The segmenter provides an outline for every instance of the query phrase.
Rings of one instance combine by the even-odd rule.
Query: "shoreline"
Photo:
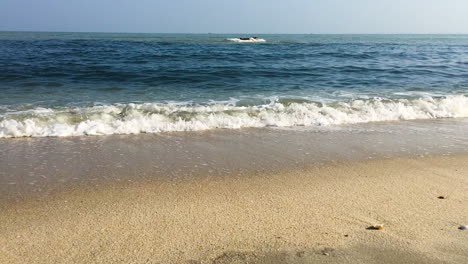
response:
[[[0,140],[0,171],[0,200],[20,200],[30,197],[46,196],[53,193],[89,185],[93,186],[101,183],[140,182],[147,182],[167,180],[174,182],[208,177],[215,178],[247,176],[260,173],[274,174],[292,170],[319,167],[342,162],[415,157],[462,155],[468,152],[468,118],[459,120],[407,121],[318,128],[225,130],[204,132],[190,132],[113,136],[100,136],[61,138],[32,138]]]
[[[397,158],[367,161],[345,161],[338,164],[278,173],[264,172],[240,177],[210,177],[177,182],[154,182],[115,185],[91,189],[75,190],[38,199],[2,203],[0,238],[2,262],[49,263],[53,262],[96,263],[307,263],[316,261],[320,263],[461,263],[468,260],[467,233],[456,228],[468,220],[467,202],[468,198],[468,155],[418,158]],[[369,225],[384,224],[384,230],[365,230]],[[438,199],[442,195],[447,199]]]

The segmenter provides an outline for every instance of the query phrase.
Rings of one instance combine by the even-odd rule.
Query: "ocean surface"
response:
[[[136,34],[0,32],[0,138],[155,133],[169,131],[192,131],[214,129],[234,129],[250,127],[312,127],[384,121],[468,117],[468,35],[255,35],[266,40],[264,43],[237,43],[227,39],[250,35],[188,34]]]

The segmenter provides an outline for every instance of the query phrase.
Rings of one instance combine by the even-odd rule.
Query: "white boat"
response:
[[[249,37],[247,38],[228,38],[227,40],[229,41],[243,43],[249,43],[262,42],[266,42],[266,40],[261,38],[255,37]]]

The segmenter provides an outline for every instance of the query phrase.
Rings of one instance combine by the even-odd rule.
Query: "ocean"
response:
[[[266,40],[262,43],[238,43],[228,39],[250,35],[194,34],[133,34],[89,33],[0,32],[0,138],[35,137],[61,137],[91,135],[131,134],[264,127],[338,127],[342,125],[373,122],[468,117],[468,35],[255,35]]]

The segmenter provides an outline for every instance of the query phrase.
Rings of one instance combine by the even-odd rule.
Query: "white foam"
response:
[[[249,127],[267,127],[320,126],[385,121],[424,119],[468,117],[468,97],[462,95],[439,98],[426,97],[417,99],[391,99],[376,98],[368,100],[358,100],[329,104],[307,103],[298,103],[284,104],[276,102],[267,105],[251,106],[236,106],[231,103],[203,105],[189,105],[146,103],[137,104],[133,103],[77,108],[66,108],[59,110],[53,109],[39,108],[25,112],[12,112],[0,116],[0,138],[29,137],[97,135],[152,133],[171,131],[193,131],[219,128],[228,129],[235,129]]]
[[[235,38],[227,38],[226,40],[234,42],[243,43],[249,43],[262,42],[266,42],[266,40],[261,38],[254,38],[252,37],[247,39]]]

